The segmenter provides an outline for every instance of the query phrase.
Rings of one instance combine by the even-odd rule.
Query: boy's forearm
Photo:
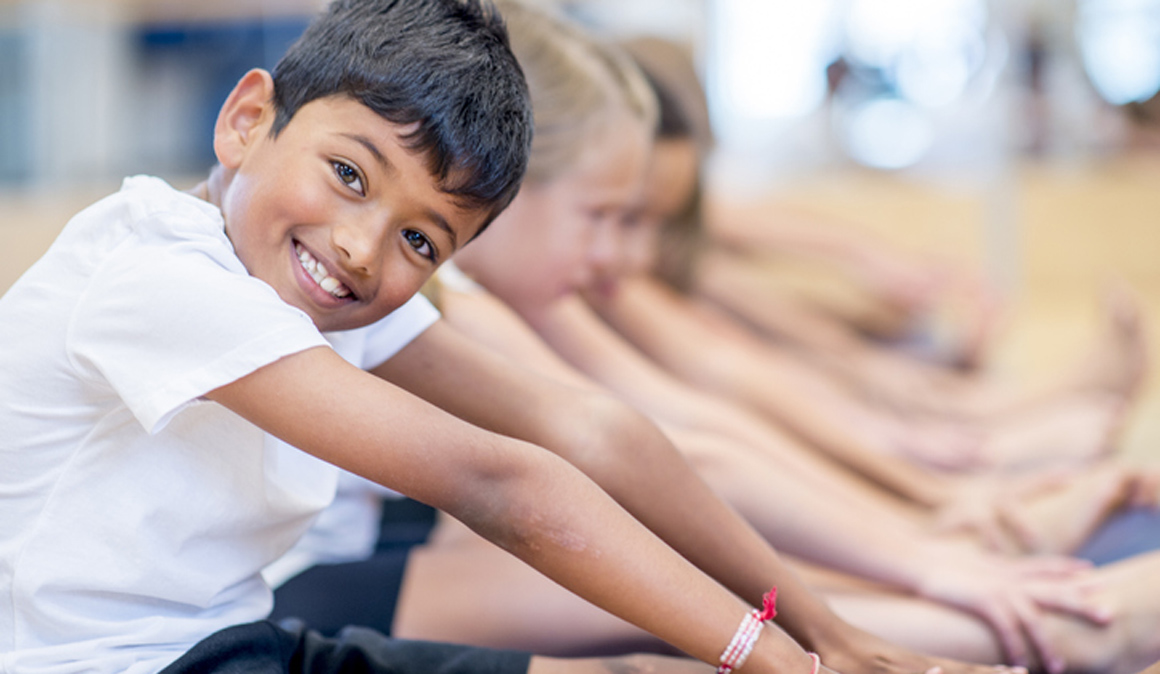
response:
[[[550,448],[581,469],[633,515],[686,558],[752,604],[759,607],[762,595],[773,585],[787,585],[789,604],[808,615],[810,624],[836,620],[824,606],[806,593],[791,589],[798,582],[764,539],[715,495],[655,425],[623,405],[566,387],[526,372],[473,343],[457,332],[437,324],[375,373],[476,424]],[[473,391],[472,382],[484,384]]]
[[[690,561],[755,606],[761,606],[761,596],[773,586],[779,587],[779,624],[808,645],[821,629],[838,630],[841,622],[817,597],[807,590],[764,538],[710,489],[680,456],[663,451],[651,451],[645,443],[637,443],[637,450],[631,456],[633,465],[618,475],[612,471],[603,480],[610,492],[634,515]],[[625,476],[637,476],[635,480],[626,480]],[[638,479],[648,474],[649,480]]]
[[[748,606],[681,557],[622,509],[598,486],[565,461],[540,448],[476,428],[350,366],[328,349],[316,349],[286,358],[211,393],[209,397],[284,440],[332,463],[447,511],[484,536],[584,598],[702,660],[712,663],[727,645]],[[774,630],[755,653],[754,671],[788,671],[782,664],[801,661],[804,652]]]
[[[749,607],[678,555],[610,499],[601,489],[565,464],[546,462],[546,467],[532,469],[482,501],[459,504],[452,514],[575,593],[704,661],[712,662],[718,657]],[[795,644],[771,629],[753,671],[787,671],[786,663],[797,663],[803,651]],[[501,514],[487,513],[487,504],[502,502]],[[505,530],[497,535],[496,522]]]

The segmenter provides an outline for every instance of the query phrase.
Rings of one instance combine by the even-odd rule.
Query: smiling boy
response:
[[[193,193],[222,209],[226,233],[249,273],[268,283],[286,303],[303,310],[321,331],[347,330],[371,324],[408,301],[442,261],[480,230],[488,214],[432,182],[426,158],[407,147],[407,135],[416,131],[417,124],[402,127],[383,123],[383,118],[359,101],[346,97],[318,99],[303,106],[275,137],[271,131],[275,116],[268,104],[274,92],[273,78],[262,70],[253,70],[243,77],[226,103],[214,143],[221,166]]]
[[[340,0],[316,21],[271,74],[255,69],[242,78],[222,108],[213,141],[219,165],[190,195],[152,177],[129,178],[120,191],[77,215],[48,252],[0,301],[0,532],[0,672],[73,671],[157,672],[206,638],[277,645],[272,652],[297,653],[305,636],[268,625],[228,629],[265,618],[271,599],[257,572],[291,545],[333,495],[336,468],[266,436],[265,429],[336,461],[430,496],[440,490],[428,466],[447,467],[423,454],[444,444],[466,448],[468,444],[416,434],[428,411],[341,360],[380,361],[428,323],[434,310],[410,299],[440,261],[477,233],[515,194],[526,163],[531,121],[525,85],[495,11],[477,2]],[[483,654],[467,658],[525,670],[526,654]],[[209,671],[202,648],[180,667]],[[450,492],[445,497],[467,506],[473,499]],[[465,468],[482,462],[447,457]],[[330,338],[322,331],[352,330]]]

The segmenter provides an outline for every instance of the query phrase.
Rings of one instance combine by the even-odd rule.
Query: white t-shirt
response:
[[[359,561],[369,558],[374,552],[380,532],[382,503],[383,499],[402,498],[398,493],[346,471],[341,470],[335,499],[318,517],[309,530],[286,555],[263,571],[263,575],[271,587],[277,587],[309,568],[319,564],[332,564]],[[484,292],[482,288],[455,265],[454,259],[441,264],[436,273],[437,280],[447,288],[457,292],[469,293]]]
[[[286,355],[329,343],[304,313],[282,301],[271,287],[248,275],[232,249],[219,210],[152,177],[128,178],[121,190],[75,216],[48,252],[0,301],[0,672],[155,672],[217,629],[266,617],[272,599],[259,571],[287,551],[333,497],[338,470],[271,437],[203,395]],[[368,328],[328,336],[345,358],[365,367],[377,365],[429,325],[434,309],[420,301]],[[418,318],[412,326],[405,315],[412,310]]]

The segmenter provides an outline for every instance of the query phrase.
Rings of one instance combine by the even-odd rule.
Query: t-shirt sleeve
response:
[[[384,318],[366,328],[366,340],[360,367],[365,370],[373,369],[388,360],[438,320],[442,314],[423,296],[417,293],[407,302]]]
[[[328,343],[305,313],[283,302],[269,285],[247,274],[227,243],[208,236],[203,240],[123,246],[111,254],[94,274],[73,315],[69,328],[68,349],[75,366],[82,372],[106,384],[150,433],[158,431],[180,409],[211,391],[288,355]]]

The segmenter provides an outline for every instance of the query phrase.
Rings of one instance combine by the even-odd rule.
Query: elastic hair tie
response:
[[[717,674],[728,674],[737,668],[741,667],[752,651],[765,622],[777,616],[776,607],[777,588],[773,587],[770,591],[763,596],[763,606],[762,610],[753,609],[746,614],[729,644],[725,649],[720,657],[720,664],[717,670]],[[813,674],[817,674],[816,667]]]

